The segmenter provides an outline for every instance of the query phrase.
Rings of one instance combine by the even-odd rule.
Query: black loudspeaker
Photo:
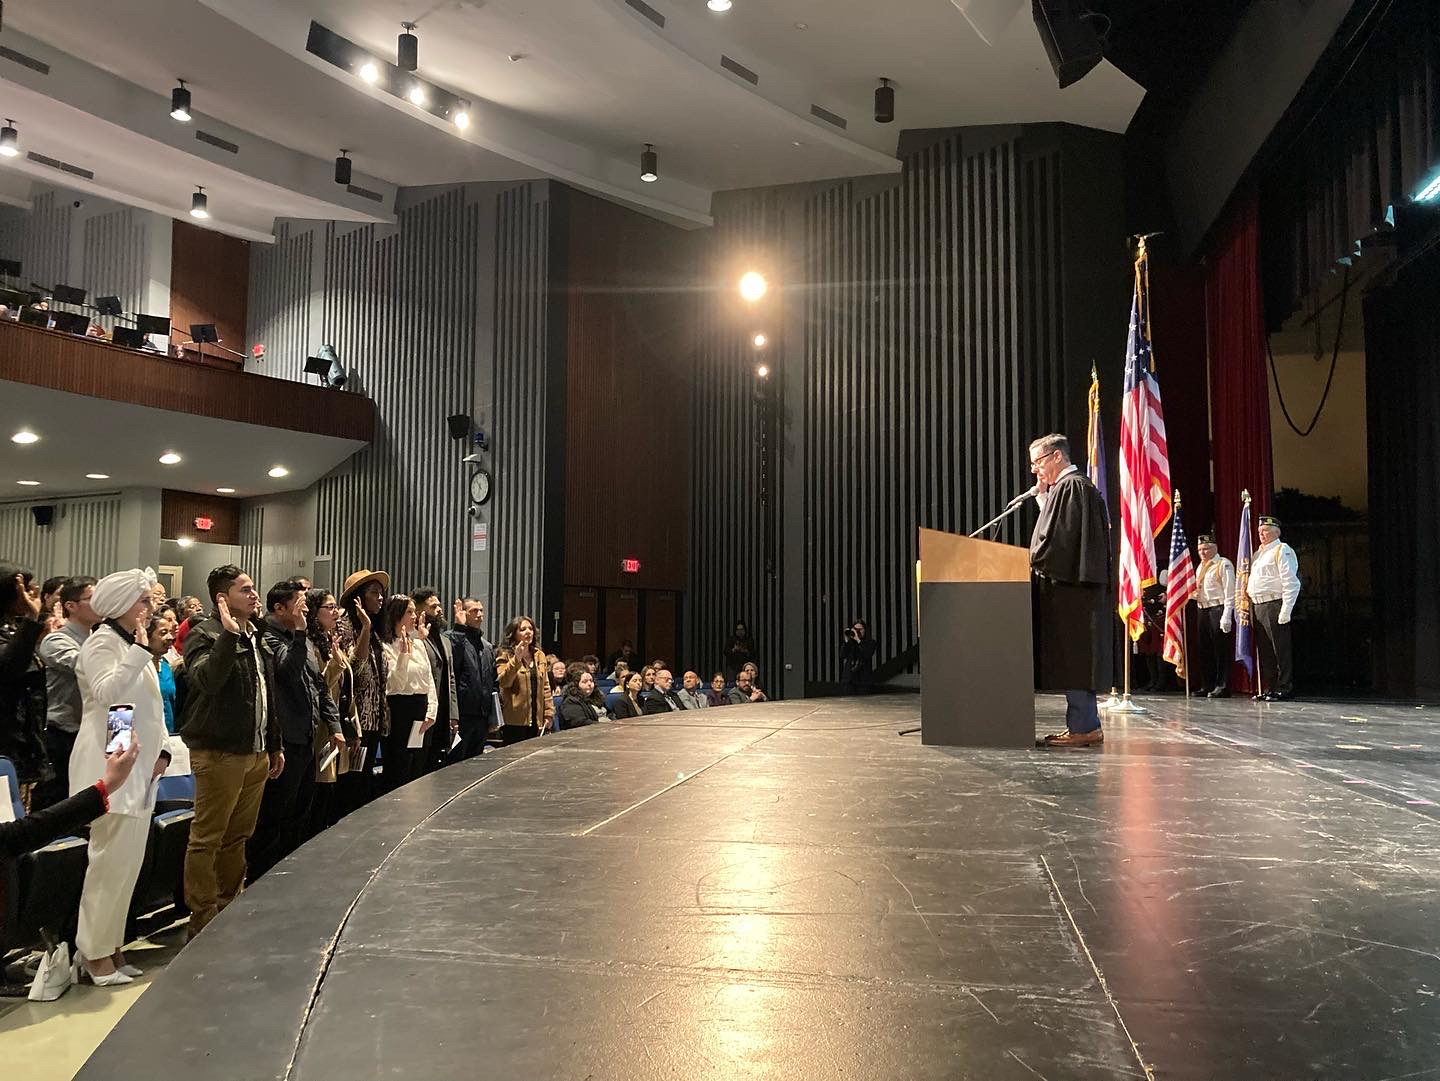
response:
[[[453,439],[465,439],[470,437],[472,421],[471,416],[460,414],[448,416],[447,421],[449,436]]]
[[[51,526],[54,518],[55,509],[55,505],[37,505],[31,507],[31,512],[37,526],[41,528],[47,528]]]
[[[1053,70],[1062,89],[1078,81],[1103,59],[1103,43],[1088,19],[1080,17],[1080,6],[1077,0],[1032,0],[1032,13]]]

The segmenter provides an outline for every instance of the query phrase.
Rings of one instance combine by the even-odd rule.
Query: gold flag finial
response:
[[[1242,490],[1242,501],[1245,505],[1251,503],[1252,499],[1248,489]]]
[[[1173,507],[1178,510],[1181,506],[1181,491],[1176,487],[1173,491]]]

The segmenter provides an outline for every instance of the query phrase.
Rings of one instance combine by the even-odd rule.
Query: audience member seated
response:
[[[80,905],[76,944],[75,973],[102,987],[129,983],[141,972],[126,963],[122,950],[131,898],[144,860],[153,806],[152,783],[169,765],[163,704],[146,630],[151,618],[153,570],[127,570],[104,577],[94,588],[91,607],[102,623],[86,640],[75,665],[84,708],[70,763],[70,776],[77,779],[72,795],[90,786],[78,780],[104,773],[108,754],[135,738],[143,748],[134,775],[109,795],[107,812],[92,824],[88,848],[88,864]],[[130,736],[112,734],[109,715],[121,703],[129,709]]]
[[[127,748],[107,755],[102,775],[98,781],[46,809],[28,814],[16,821],[0,823],[0,863],[40,848],[59,838],[75,833],[109,811],[109,793],[121,790],[142,750],[140,740],[132,738]]]
[[[581,662],[589,673],[597,680],[600,678],[599,667],[599,660],[597,656],[592,654],[587,654],[581,657]]]
[[[667,668],[662,668],[655,673],[655,683],[653,688],[644,698],[644,713],[648,715],[666,713],[674,711],[681,711],[685,708],[672,688],[673,676]]]
[[[552,658],[549,668],[549,681],[553,693],[557,695],[561,693],[569,678],[569,665],[563,660],[556,658]]]
[[[44,738],[46,751],[54,776],[47,782],[37,785],[32,795],[30,812],[58,803],[69,796],[68,764],[79,726],[82,709],[81,692],[74,672],[81,647],[98,621],[90,605],[96,580],[89,577],[64,578],[54,594],[64,621],[60,628],[46,635],[41,641],[37,651],[40,662],[44,665],[47,696]],[[42,608],[45,602],[42,586]]]
[[[702,685],[698,673],[691,671],[686,671],[683,677],[683,688],[676,695],[685,709],[695,709],[709,707],[709,698]]]
[[[752,701],[768,701],[768,698],[760,687],[760,681],[758,667],[754,662],[749,662],[743,667],[742,671],[749,672],[751,684],[754,693],[758,693],[759,697],[752,698]]]
[[[438,715],[438,699],[424,638],[430,633],[427,623],[417,623],[416,607],[408,595],[399,594],[386,598],[381,614],[380,635],[387,668],[386,687],[390,727],[383,744],[383,774],[387,789],[397,789],[423,773],[426,756],[425,735],[435,723]]]
[[[628,670],[635,670],[640,661],[632,641],[627,639],[621,642],[620,648],[609,656],[605,666],[613,673],[620,661],[624,661]]]
[[[46,629],[39,588],[32,573],[0,562],[0,756],[10,758],[16,770],[22,802],[28,806],[31,787],[53,776],[43,737],[46,716],[46,675],[36,655],[37,646]]]
[[[604,707],[603,697],[597,707],[594,699],[595,691],[594,677],[582,662],[568,665],[566,680],[561,695],[560,710],[562,730],[585,726],[606,719],[608,715]]]
[[[752,673],[747,669],[742,669],[737,677],[736,686],[730,690],[728,696],[730,704],[746,704],[767,701],[764,693],[754,686]]]
[[[643,692],[647,694],[654,689],[656,680],[656,670],[653,666],[647,665],[642,668],[640,673],[642,678]]]
[[[502,743],[508,745],[539,736],[553,727],[554,701],[549,675],[550,661],[538,648],[538,636],[533,620],[526,616],[513,618],[507,626],[497,653],[497,677],[502,717]]]
[[[730,704],[726,690],[725,673],[716,671],[712,676],[709,687],[706,693],[710,706],[722,706]]]
[[[617,686],[623,687],[630,672],[629,664],[622,660],[616,663],[608,678]]]
[[[630,672],[623,686],[623,692],[616,701],[613,712],[615,719],[627,719],[640,716],[645,712],[643,700],[644,686],[642,675],[638,672]]]

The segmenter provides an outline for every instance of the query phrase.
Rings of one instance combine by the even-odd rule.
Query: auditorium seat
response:
[[[131,899],[127,937],[133,937],[134,923],[139,917],[170,906],[180,907],[183,903],[183,868],[189,832],[194,813],[193,805],[157,812],[153,817],[141,870]],[[194,777],[189,777],[192,794]]]
[[[157,815],[163,812],[193,807],[195,792],[195,780],[193,774],[162,776],[159,781],[155,811]]]
[[[615,689],[606,693],[605,700],[607,710],[613,715],[614,709],[616,704],[623,693],[621,689]]]
[[[88,840],[68,835],[34,852],[23,854],[0,870],[4,877],[4,912],[0,916],[0,952],[22,948],[35,948],[43,945],[42,926],[59,939],[72,938],[78,915],[78,907],[88,861]],[[16,820],[24,817],[24,808],[19,798],[18,778],[12,762],[0,756],[0,774],[9,791]]]

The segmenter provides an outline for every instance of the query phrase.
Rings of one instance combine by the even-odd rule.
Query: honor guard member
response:
[[[1201,560],[1197,573],[1197,601],[1203,663],[1201,671],[1209,682],[1208,698],[1229,697],[1229,677],[1234,658],[1231,634],[1233,626],[1236,574],[1233,562],[1220,555],[1213,535],[1203,534],[1198,537],[1197,547]]]
[[[1296,554],[1292,548],[1281,541],[1281,522],[1272,516],[1260,516],[1258,532],[1261,544],[1254,554],[1246,591],[1252,603],[1253,622],[1257,632],[1262,692],[1254,696],[1255,700],[1284,701],[1293,697],[1293,667],[1290,622],[1301,588]]]

